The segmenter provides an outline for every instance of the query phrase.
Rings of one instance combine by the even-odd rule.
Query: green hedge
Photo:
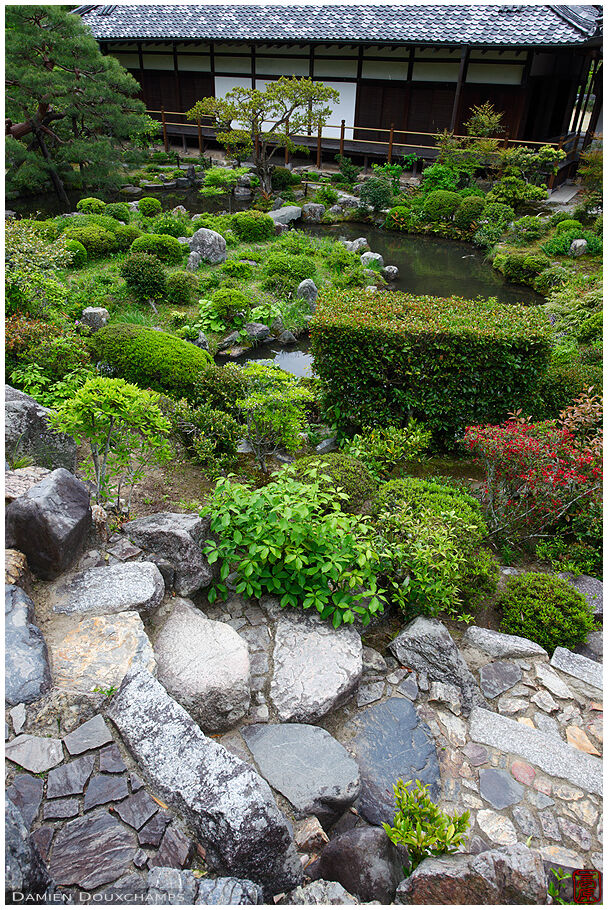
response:
[[[184,247],[173,236],[165,234],[143,234],[133,241],[131,247],[132,253],[143,252],[155,256],[162,261],[171,264],[180,264],[184,256]]]
[[[380,292],[370,297],[359,289],[345,291],[327,290],[320,295],[311,329],[313,353],[326,404],[341,428],[349,430],[392,422],[405,423],[411,416],[421,420],[439,437],[448,442],[469,423],[499,422],[536,391],[548,365],[550,328],[546,314],[539,309],[499,303],[495,300],[465,300],[458,298],[417,297],[395,292]]]
[[[107,364],[121,377],[142,387],[154,389],[178,397],[193,398],[196,379],[203,371],[217,369],[211,364],[210,355],[192,344],[167,333],[134,324],[110,324],[93,335],[90,344],[94,358]]]

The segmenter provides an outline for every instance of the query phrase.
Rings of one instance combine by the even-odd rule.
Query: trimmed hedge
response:
[[[160,260],[169,264],[180,264],[184,255],[184,247],[173,236],[166,234],[143,234],[134,241],[131,246],[132,253],[140,252],[144,252],[157,257]]]
[[[83,197],[78,202],[76,206],[77,211],[88,214],[103,214],[107,204],[102,200],[96,197]]]
[[[435,190],[426,197],[423,210],[423,214],[425,218],[432,222],[451,221],[455,213],[462,203],[461,197],[456,192],[452,192],[445,190]]]
[[[65,237],[76,241],[86,248],[87,253],[90,258],[102,258],[108,255],[116,249],[116,241],[115,234],[95,224],[87,224],[89,225],[75,226],[64,231]]]
[[[472,195],[463,199],[455,214],[454,219],[456,226],[462,230],[468,231],[477,223],[484,209],[485,203],[483,196]]]
[[[107,204],[104,211],[106,215],[126,224],[130,223],[131,211],[127,203],[117,202],[119,203],[113,203]]]
[[[192,398],[197,377],[204,371],[216,369],[212,364],[210,355],[194,345],[167,333],[134,324],[115,323],[104,327],[91,337],[90,346],[94,358],[109,365],[117,375],[144,388],[150,388],[178,397]]]
[[[87,260],[87,251],[83,244],[74,239],[67,239],[65,245],[68,250],[72,253],[72,257],[71,266],[74,268],[79,268],[83,266]]]
[[[138,212],[145,217],[153,217],[161,213],[162,209],[162,205],[158,199],[154,197],[142,197],[138,203]]]
[[[395,292],[380,292],[371,297],[358,289],[343,291],[330,289],[320,294],[311,330],[315,368],[322,386],[325,402],[340,427],[346,430],[389,423],[406,423],[411,416],[420,420],[447,442],[468,423],[501,422],[511,411],[535,394],[549,363],[550,327],[546,314],[538,308],[501,304],[494,300],[465,300],[458,298],[417,297]]]
[[[272,218],[268,215],[262,212],[255,210],[235,213],[232,217],[231,222],[231,227],[239,240],[249,242],[261,242],[272,238],[275,234],[275,224]]]

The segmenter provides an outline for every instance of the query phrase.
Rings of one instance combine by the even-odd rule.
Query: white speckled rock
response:
[[[280,618],[275,631],[274,668],[270,691],[270,698],[281,720],[308,723],[314,722],[346,701],[358,685],[362,674],[362,643],[359,633],[351,627],[341,627],[337,630],[316,616],[294,613]]]
[[[464,633],[462,640],[462,646],[476,648],[493,657],[515,657],[538,656],[548,656],[546,651],[537,643],[518,636],[510,635],[477,626],[469,626]]]
[[[149,562],[138,562],[91,568],[78,573],[56,587],[54,594],[53,611],[57,613],[102,615],[134,610],[145,614],[154,610],[162,601],[165,590],[163,578],[157,566]]]

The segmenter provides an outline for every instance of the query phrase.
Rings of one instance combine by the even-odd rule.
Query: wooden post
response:
[[[555,178],[555,173],[552,173],[549,179],[548,186],[549,190],[553,189]],[[565,136],[561,134],[558,146],[558,150],[561,150],[564,144]]]
[[[285,147],[284,162],[286,167],[287,166],[289,162],[289,148],[287,144]],[[287,118],[286,125],[286,135],[289,136],[289,121]]]
[[[344,156],[344,150],[345,128],[345,121],[343,118],[341,122],[340,143],[340,153],[339,151],[340,156]]]
[[[169,151],[169,146],[167,133],[165,112],[164,110],[164,106],[161,106],[161,115],[162,125],[163,139],[165,151],[167,154]]]
[[[389,135],[388,148],[387,160],[388,164],[391,164],[392,154],[393,149],[394,131],[394,123],[391,123],[390,131]]]
[[[505,133],[505,137],[503,143],[503,147],[506,148],[508,147],[509,141],[509,132],[508,129]]]
[[[199,118],[197,121],[198,136],[198,140],[199,154],[202,158],[203,152],[203,143],[202,134],[201,121]]]
[[[321,154],[322,132],[322,124],[320,120],[318,125],[317,144],[317,157],[316,166],[319,170],[321,167]]]

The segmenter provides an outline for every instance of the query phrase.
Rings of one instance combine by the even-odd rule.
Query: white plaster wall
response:
[[[251,79],[244,76],[243,77],[221,76],[215,75],[215,97],[219,98],[224,96],[231,90],[236,87],[251,88]]]
[[[323,128],[323,138],[340,138],[340,121],[344,119],[347,127],[354,125],[356,98],[356,83],[336,83],[323,79],[324,84],[338,91],[340,95],[340,99],[337,105],[333,105],[332,112],[328,120],[329,126]],[[268,85],[270,80],[256,79],[256,88],[263,90]],[[352,130],[346,130],[346,138],[352,138]],[[316,128],[313,127],[313,132],[316,136]]]
[[[476,84],[493,84],[520,85],[523,74],[523,66],[511,65],[505,66],[470,63],[467,70],[466,82]]]
[[[172,54],[153,55],[144,53],[143,56],[143,62],[144,70],[151,70],[174,71],[174,62]]]
[[[210,72],[210,57],[203,55],[178,55],[178,68],[181,73],[183,71]]]

